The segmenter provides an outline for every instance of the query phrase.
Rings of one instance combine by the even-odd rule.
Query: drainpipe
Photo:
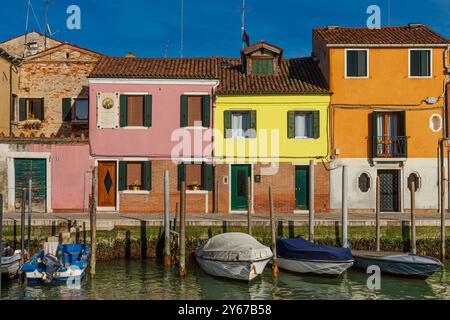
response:
[[[446,246],[445,225],[446,221],[445,212],[445,173],[444,154],[445,142],[450,140],[450,138],[443,138],[439,140],[439,146],[440,180],[440,204],[441,230],[441,261],[445,262],[446,252]]]
[[[214,131],[211,138],[211,144],[212,142],[213,146],[211,154],[212,159],[212,163],[214,170],[214,176],[213,183],[214,181],[213,189],[214,191],[213,196],[214,194],[213,201],[214,211],[215,213],[219,213],[218,209],[219,207],[219,198],[218,191],[216,187],[219,183],[216,183],[216,179],[217,175],[216,174],[215,157],[214,138],[215,136]],[[211,130],[215,130],[215,122],[214,124],[215,115],[216,99],[217,101],[216,92],[218,86],[219,86],[220,82],[218,79],[217,82],[214,86],[212,90],[212,94],[211,119]],[[215,202],[215,198],[217,197],[216,201]]]

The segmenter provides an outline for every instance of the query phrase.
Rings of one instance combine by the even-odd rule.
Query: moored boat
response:
[[[46,243],[45,248],[36,254],[22,266],[22,270],[26,275],[27,281],[42,281],[46,282],[57,281],[79,281],[84,277],[88,264],[90,256],[90,248],[88,245],[80,244],[60,244]],[[56,249],[47,249],[52,247]]]
[[[0,265],[0,274],[6,274],[11,277],[14,277],[17,273],[19,269],[20,265],[21,257],[21,251],[17,250],[13,251],[11,247],[6,243],[2,243],[0,250],[1,254]]]
[[[360,251],[353,251],[353,255],[355,260],[355,267],[361,269],[367,270],[368,267],[375,265],[379,267],[381,272],[401,276],[427,279],[438,270],[443,267],[443,264],[437,259],[433,257],[419,255],[408,253],[404,254],[396,252],[382,252]]]
[[[268,262],[272,259],[273,255],[270,248],[262,244],[248,234],[240,233],[225,233],[213,237],[207,241],[207,243],[197,248],[195,253],[196,259],[201,268],[207,273],[214,276],[223,277],[240,280],[250,281],[260,275],[263,271]]]
[[[341,274],[346,270],[352,266],[354,261],[350,249],[334,247],[312,243],[300,237],[295,238],[280,238],[277,242],[277,259],[279,268],[289,271],[299,273],[308,273],[337,276]]]

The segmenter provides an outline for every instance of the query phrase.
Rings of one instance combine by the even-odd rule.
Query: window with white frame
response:
[[[368,77],[368,50],[354,49],[346,50],[346,77],[353,78],[362,77],[360,78]]]
[[[432,51],[429,49],[411,49],[409,54],[410,64],[409,62],[410,70],[410,77],[431,77],[432,73],[431,74],[432,58]]]

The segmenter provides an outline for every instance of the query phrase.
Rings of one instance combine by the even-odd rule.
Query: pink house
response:
[[[179,189],[181,181],[185,180],[187,188],[187,211],[201,213],[213,211],[213,192],[212,139],[214,91],[218,84],[215,74],[215,62],[214,58],[167,59],[124,57],[103,57],[90,75],[89,86],[90,105],[89,110],[90,153],[98,169],[98,210],[103,211],[138,212],[164,212],[164,192],[163,187],[164,171],[168,169],[170,177],[171,211],[175,210],[176,203],[179,199]]]

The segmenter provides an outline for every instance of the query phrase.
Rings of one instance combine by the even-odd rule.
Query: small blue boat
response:
[[[277,254],[278,266],[282,269],[298,273],[309,273],[338,276],[353,265],[354,261],[350,249],[323,245],[312,243],[300,237],[295,238],[280,238],[277,242]]]
[[[41,251],[36,254],[22,266],[22,270],[26,275],[27,281],[42,281],[48,283],[55,281],[80,281],[85,275],[91,253],[89,245],[81,244],[58,244],[56,252],[53,253],[46,249]]]

